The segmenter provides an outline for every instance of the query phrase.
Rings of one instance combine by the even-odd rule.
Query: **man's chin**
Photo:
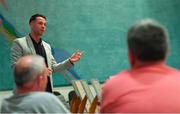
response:
[[[45,32],[40,32],[39,34],[40,36],[44,35]]]

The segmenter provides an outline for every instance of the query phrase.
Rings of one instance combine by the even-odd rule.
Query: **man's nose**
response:
[[[47,27],[44,25],[42,25],[42,28],[45,29]]]

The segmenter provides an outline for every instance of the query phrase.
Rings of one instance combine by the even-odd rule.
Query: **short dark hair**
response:
[[[143,20],[137,23],[131,27],[130,28],[128,32],[128,46],[129,48],[137,59],[141,61],[156,61],[163,60],[166,58],[166,54],[168,49],[168,37],[166,29],[160,24],[157,22],[151,19],[145,19],[147,20]]]
[[[41,14],[35,14],[31,16],[29,21],[29,25],[32,21],[36,20],[36,17],[41,17],[45,19],[46,21],[46,16],[45,16]]]

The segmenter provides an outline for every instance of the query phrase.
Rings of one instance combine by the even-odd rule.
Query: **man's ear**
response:
[[[130,48],[128,51],[129,61],[132,68],[135,64],[135,58],[134,54]]]
[[[30,28],[32,29],[34,25],[34,21],[30,22],[32,23],[29,23]]]
[[[36,85],[37,84],[39,88],[42,84],[42,78],[44,78],[40,75],[41,76],[37,76],[36,83],[37,81]]]

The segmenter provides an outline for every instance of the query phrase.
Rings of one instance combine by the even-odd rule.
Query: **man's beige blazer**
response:
[[[18,38],[13,41],[13,43],[11,49],[11,55],[12,67],[14,67],[14,65],[19,58],[26,55],[36,55],[36,52],[32,41],[29,35],[26,36],[21,38]],[[46,53],[47,59],[47,63],[49,68],[53,70],[53,72],[63,72],[67,69],[71,68],[73,66],[68,59],[60,63],[56,63],[56,62],[52,54],[50,45],[47,43],[43,41],[42,42],[42,43],[44,47]],[[51,84],[52,89],[53,87],[53,85],[52,76],[50,76]]]

